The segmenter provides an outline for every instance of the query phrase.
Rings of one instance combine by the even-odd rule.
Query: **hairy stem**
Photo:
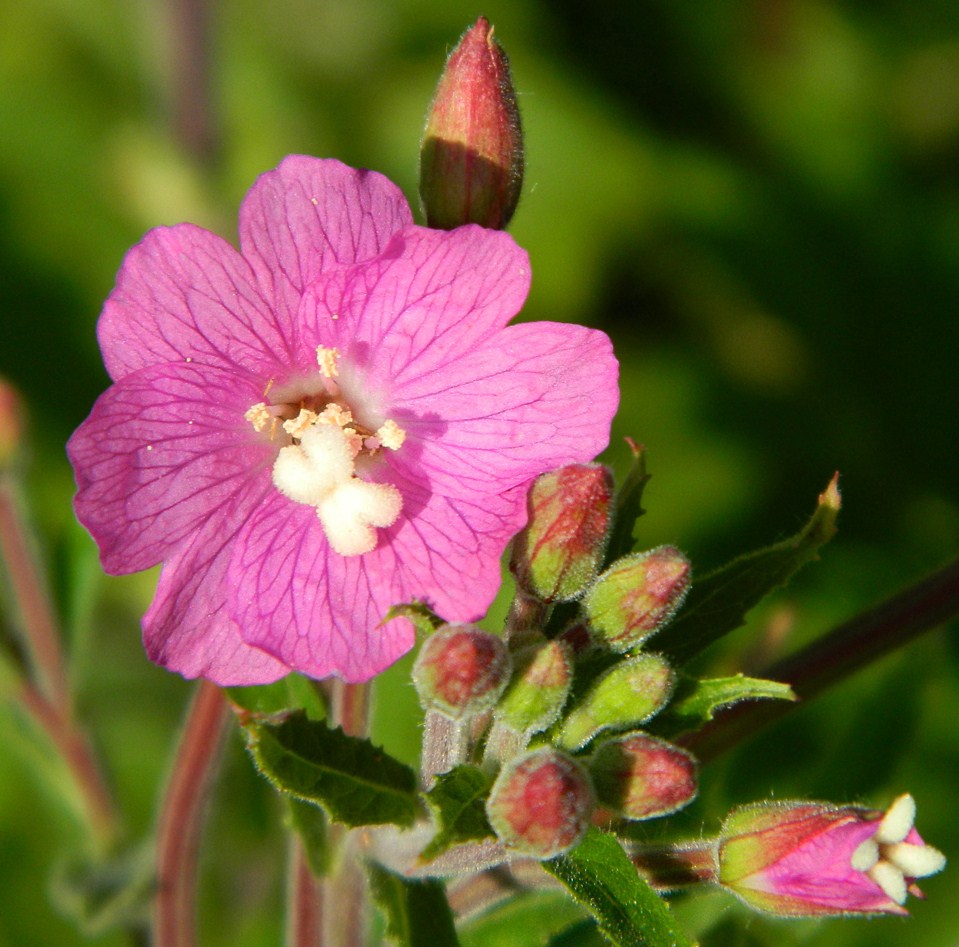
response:
[[[165,792],[157,827],[156,859],[157,863],[157,890],[154,909],[153,930],[153,947],[192,947],[196,942],[196,889],[198,877],[198,863],[205,805],[217,768],[227,722],[230,718],[228,706],[220,690],[209,682],[201,681],[194,695]]]
[[[789,682],[802,703],[922,634],[959,616],[959,559],[919,582],[839,626],[805,648],[765,669],[759,676]],[[704,762],[737,745],[765,726],[795,709],[799,704],[776,701],[743,702],[718,715],[715,720],[698,732],[680,740]]]

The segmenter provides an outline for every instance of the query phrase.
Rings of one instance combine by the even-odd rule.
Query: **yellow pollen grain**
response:
[[[296,418],[284,421],[283,426],[284,431],[292,437],[297,438],[301,438],[304,432],[312,425],[316,423],[318,419],[318,415],[310,409],[302,408]]]
[[[254,430],[258,432],[264,429],[271,416],[264,402],[260,402],[248,409],[244,416],[245,420],[252,424]]]
[[[311,203],[315,206],[319,205],[318,204],[318,199],[315,197],[311,197]]]
[[[394,421],[387,419],[376,433],[376,437],[380,442],[382,446],[392,450],[397,450],[404,444],[406,437],[406,432],[398,425]]]
[[[363,448],[364,444],[364,439],[352,429],[346,428],[344,432],[347,445],[353,457],[357,457]]]
[[[334,402],[330,402],[318,416],[317,420],[321,423],[327,423],[341,428],[345,428],[353,423],[353,417],[351,411]]]
[[[335,348],[328,348],[321,345],[316,348],[317,361],[322,375],[327,378],[334,378],[338,376],[337,362],[340,356],[340,352]]]

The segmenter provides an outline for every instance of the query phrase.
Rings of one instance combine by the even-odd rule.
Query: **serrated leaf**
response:
[[[487,818],[484,804],[492,782],[480,768],[469,765],[461,765],[439,776],[434,785],[425,796],[439,830],[420,855],[420,862],[429,862],[454,845],[491,837],[493,833]]]
[[[435,880],[410,880],[371,863],[369,867],[370,886],[374,901],[386,918],[386,938],[398,947],[459,947],[451,910],[448,904],[443,884]]]
[[[716,711],[744,700],[768,699],[794,701],[799,699],[789,685],[785,683],[737,674],[731,677],[701,680],[685,679],[681,681],[669,705],[648,728],[652,733],[670,738],[699,729],[713,719]]]
[[[635,544],[633,533],[636,522],[645,512],[641,505],[642,495],[646,484],[650,478],[645,465],[645,447],[638,445],[630,438],[625,438],[633,456],[631,466],[616,494],[613,523],[605,558],[607,564],[633,551]]]
[[[533,891],[519,893],[470,918],[461,926],[460,937],[463,947],[517,947],[517,931],[535,931],[540,944],[546,938],[557,934],[583,918],[583,909],[562,890],[549,891]]]
[[[616,947],[690,947],[691,942],[680,930],[666,904],[641,878],[619,843],[611,836],[591,827],[581,844],[567,854],[542,863],[543,868],[559,880],[579,903],[591,913],[605,937]]]
[[[788,539],[737,558],[718,569],[694,581],[684,606],[675,619],[659,633],[656,640],[657,648],[680,665],[686,663],[720,638],[744,624],[747,613],[769,593],[787,582],[799,568],[818,557],[818,551],[835,533],[835,524],[840,505],[840,498],[835,476],[819,499],[816,511],[803,529]]]
[[[367,740],[348,736],[340,728],[332,729],[323,722],[309,720],[301,710],[278,722],[251,719],[244,727],[249,747],[258,768],[280,791],[323,806],[332,819],[352,827],[387,823],[408,826],[414,822],[418,809],[415,772],[410,768]]]
[[[302,709],[311,719],[320,720],[327,716],[325,702],[316,682],[299,674],[293,673],[271,684],[252,686],[238,686],[226,688],[228,698],[236,706],[250,713],[262,716],[272,716]]]
[[[328,838],[328,825],[326,813],[321,807],[292,796],[286,796],[289,824],[300,837],[306,859],[312,873],[317,876],[324,876],[330,868],[330,850]]]

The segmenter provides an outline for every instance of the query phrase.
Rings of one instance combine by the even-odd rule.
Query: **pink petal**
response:
[[[447,233],[413,226],[395,237],[380,259],[319,280],[304,297],[300,318],[311,326],[310,338],[334,346],[383,386],[415,388],[425,373],[427,390],[435,390],[434,370],[470,357],[472,351],[504,327],[522,307],[529,289],[530,272],[527,254],[506,234],[469,225]]]
[[[611,421],[618,403],[618,367],[607,335],[572,324],[532,323],[508,327],[465,359],[445,366],[437,363],[431,376],[424,376],[420,384],[395,388],[391,415],[408,433],[407,443],[391,462],[406,467],[410,455],[433,489],[450,496],[490,490],[493,483],[501,490],[528,481],[540,473],[566,464],[591,460],[607,446]]]
[[[143,620],[144,645],[151,660],[188,678],[203,677],[222,686],[266,684],[285,676],[291,670],[286,665],[243,641],[228,609],[227,573],[236,532],[254,508],[263,502],[266,483],[248,485],[234,497],[232,506],[222,515],[199,521],[196,533],[164,564],[154,599]]]
[[[268,303],[261,295],[249,264],[226,242],[212,233],[188,223],[152,231],[125,256],[115,287],[105,305],[98,324],[98,335],[106,367],[114,381],[149,365],[186,361],[228,369],[242,368],[266,380],[288,361],[286,340],[280,334]]]
[[[379,255],[395,233],[413,222],[409,208],[400,190],[380,173],[351,169],[337,161],[293,155],[288,157],[274,170],[259,176],[241,207],[239,228],[242,253],[251,263],[265,297],[270,299],[278,320],[288,338],[294,338],[298,330],[296,317],[301,295],[309,284],[338,265],[359,263]]]
[[[179,363],[149,367],[123,378],[99,398],[90,416],[71,437],[67,449],[77,475],[76,515],[98,543],[104,568],[114,574],[143,570],[166,558],[207,519],[223,516],[235,501],[234,496],[253,477],[270,483],[269,469],[277,449],[265,438],[256,434],[242,415],[261,395],[246,376],[194,364]]]

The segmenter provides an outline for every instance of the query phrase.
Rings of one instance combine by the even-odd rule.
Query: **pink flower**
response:
[[[405,200],[386,178],[327,161],[294,155],[257,180],[240,209],[240,253],[214,234],[188,224],[153,230],[127,255],[97,327],[105,364],[114,382],[67,445],[78,483],[75,512],[97,541],[105,570],[123,574],[164,562],[157,591],[142,625],[150,658],[188,677],[202,676],[222,685],[270,682],[294,669],[315,677],[335,674],[351,681],[366,680],[400,657],[414,641],[406,618],[379,625],[390,605],[421,598],[449,621],[475,621],[490,604],[500,581],[499,559],[507,542],[526,522],[526,489],[535,475],[563,464],[588,460],[605,446],[617,402],[616,365],[607,336],[578,326],[544,323],[505,325],[524,303],[530,277],[527,255],[505,234],[471,226],[444,233],[414,226]]]
[[[756,804],[733,811],[725,823],[718,850],[719,866],[718,881],[754,909],[784,916],[859,914],[905,914],[906,893],[922,896],[915,879],[936,873],[946,865],[942,853],[925,844],[914,828],[915,804],[910,795],[899,796],[886,813],[853,806],[834,806],[821,803]]]

